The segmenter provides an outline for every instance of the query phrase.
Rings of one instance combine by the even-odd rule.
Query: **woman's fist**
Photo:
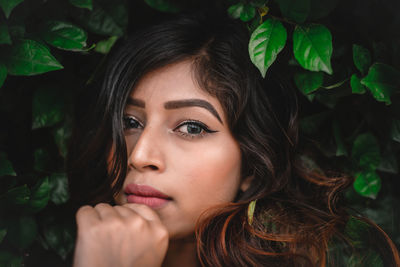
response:
[[[161,222],[158,216],[152,209],[145,205],[137,204],[127,204],[120,206],[112,206],[101,202],[94,207],[88,206],[84,206],[79,209],[76,215],[78,229],[74,260],[74,267],[89,267],[94,266],[99,267],[118,266],[122,267],[161,266],[168,247],[168,233],[165,227]]]

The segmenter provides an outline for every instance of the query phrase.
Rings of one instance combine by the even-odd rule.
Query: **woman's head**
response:
[[[247,202],[282,189],[290,174],[292,156],[297,137],[295,95],[269,81],[264,81],[250,60],[247,52],[248,32],[240,23],[219,14],[209,16],[199,15],[183,17],[143,29],[135,34],[123,44],[115,54],[108,70],[95,105],[82,124],[81,132],[85,137],[78,142],[76,149],[83,152],[80,159],[74,159],[78,165],[88,161],[94,165],[69,166],[82,171],[79,175],[87,186],[95,189],[86,197],[92,201],[114,201],[119,204],[127,201],[126,186],[131,183],[150,185],[172,198],[169,203],[179,200],[183,206],[175,206],[176,211],[185,211],[193,223],[205,208],[233,200]],[[166,102],[187,99],[202,99],[195,107],[175,108],[183,104]],[[71,186],[78,190],[85,190],[71,178]],[[159,211],[163,217],[162,209],[174,208],[170,203]],[[193,137],[182,136],[190,130]],[[203,137],[197,137],[199,130],[203,133]],[[203,124],[189,123],[190,119]],[[90,128],[84,133],[83,127]]]
[[[171,238],[182,237],[194,232],[195,223],[202,212],[213,206],[233,201],[243,182],[240,175],[241,157],[240,149],[238,144],[231,134],[226,117],[219,100],[198,87],[193,78],[193,61],[185,60],[156,69],[144,75],[134,87],[129,96],[124,112],[124,131],[127,154],[128,169],[121,189],[115,197],[115,203],[124,204],[129,202],[146,204],[154,208],[167,228]],[[166,195],[161,197],[146,186],[150,186]]]

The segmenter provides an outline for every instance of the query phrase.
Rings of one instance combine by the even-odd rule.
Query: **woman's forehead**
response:
[[[152,71],[144,75],[133,89],[130,94],[128,102],[135,102],[144,108],[148,105],[168,108],[190,102],[202,106],[214,111],[211,112],[218,115],[222,121],[224,116],[222,105],[219,100],[200,87],[196,81],[193,72],[192,61],[186,60],[163,67]]]

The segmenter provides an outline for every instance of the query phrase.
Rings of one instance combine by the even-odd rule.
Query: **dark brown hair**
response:
[[[298,111],[296,93],[291,87],[284,85],[272,69],[264,80],[250,61],[247,50],[248,32],[242,25],[222,14],[184,16],[149,27],[137,32],[116,50],[110,63],[103,83],[86,114],[77,121],[68,159],[70,185],[73,200],[78,205],[103,201],[113,203],[113,195],[119,192],[126,175],[127,159],[122,120],[123,112],[128,95],[143,75],[155,69],[184,60],[192,60],[194,69],[195,79],[204,90],[219,99],[227,116],[231,132],[240,145],[242,156],[242,177],[253,176],[249,190],[240,193],[234,203],[214,208],[203,215],[196,228],[199,261],[205,266],[324,266],[331,261],[328,252],[332,239],[347,240],[343,232],[349,216],[341,201],[341,191],[353,182],[350,177],[333,173],[321,173],[305,169],[299,156]],[[398,253],[391,240],[373,222],[368,222],[382,239],[381,254],[388,253],[386,263],[393,266],[400,264]],[[107,173],[107,162],[106,155],[110,154],[111,143],[115,146],[110,173]],[[251,201],[256,201],[252,223],[249,222],[248,208]],[[114,180],[116,185],[109,189]]]

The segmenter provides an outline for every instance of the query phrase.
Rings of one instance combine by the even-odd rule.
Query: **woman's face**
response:
[[[193,79],[191,62],[184,61],[154,71],[144,76],[131,93],[125,109],[124,123],[128,157],[128,172],[122,188],[115,200],[117,204],[124,204],[129,202],[146,204],[155,210],[168,230],[171,238],[181,238],[193,233],[196,221],[201,213],[212,206],[233,201],[241,185],[240,169],[241,163],[241,154],[238,144],[231,134],[227,124],[226,116],[218,99],[210,95],[198,87]]]

